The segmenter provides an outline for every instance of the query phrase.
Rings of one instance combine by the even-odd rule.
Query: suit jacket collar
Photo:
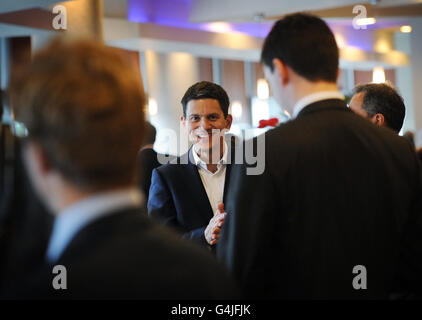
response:
[[[299,113],[296,118],[300,118],[304,116],[312,113],[317,112],[328,110],[334,110],[334,109],[347,111],[348,110],[345,100],[337,99],[326,99],[328,100],[323,100],[312,103],[303,108]]]
[[[294,118],[298,115],[300,111],[308,105],[312,104],[316,102],[325,100],[334,99],[340,99],[344,100],[345,98],[343,94],[337,90],[332,90],[330,91],[318,91],[303,97],[298,101],[296,103],[293,109],[293,112],[292,117]]]

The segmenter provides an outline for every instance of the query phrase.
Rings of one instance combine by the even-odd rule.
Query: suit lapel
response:
[[[231,164],[227,164],[226,167],[225,179],[223,195],[223,203],[227,202],[226,201],[226,195],[229,187],[230,181]]]
[[[226,194],[227,194],[230,183],[230,177],[232,166],[235,162],[235,155],[236,145],[235,140],[230,139],[227,144],[230,149],[229,150],[230,156],[230,160],[228,164],[226,166],[225,181],[223,195],[223,202],[225,205],[226,199]]]
[[[348,109],[346,103],[344,100],[336,99],[326,99],[328,100],[323,100],[312,103],[306,106],[301,110],[297,116],[297,118],[299,118],[312,113],[327,110],[331,110],[335,109],[350,112],[349,107]]]

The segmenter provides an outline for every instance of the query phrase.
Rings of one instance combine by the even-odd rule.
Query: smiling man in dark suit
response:
[[[15,77],[11,89],[12,104],[18,119],[27,126],[28,134],[24,146],[24,159],[31,180],[37,192],[55,218],[53,229],[46,254],[46,264],[39,276],[8,292],[11,297],[51,298],[124,299],[214,299],[231,296],[230,280],[226,277],[225,272],[212,255],[167,229],[153,222],[142,213],[142,196],[136,185],[136,157],[143,134],[143,114],[140,106],[144,105],[145,97],[138,77],[124,57],[114,49],[99,44],[85,42],[67,43],[56,41],[35,56],[31,64]],[[19,289],[28,290],[19,295]],[[60,266],[56,272],[54,266]]]
[[[153,171],[148,206],[149,215],[167,225],[174,227],[182,233],[184,237],[194,240],[205,246],[212,246],[217,243],[225,215],[224,210],[224,203],[231,166],[230,162],[234,157],[231,141],[226,142],[224,133],[229,130],[232,122],[232,116],[228,114],[229,104],[229,97],[222,87],[211,82],[203,81],[195,84],[187,90],[181,101],[183,108],[183,116],[181,120],[189,134],[189,138],[193,145],[187,153],[183,155],[173,163],[159,167]]]
[[[231,181],[226,203],[227,214],[220,241],[217,246],[217,255],[231,271],[246,298],[348,299],[387,298],[392,291],[420,291],[422,287],[422,180],[420,164],[409,144],[390,130],[376,126],[352,112],[347,106],[336,84],[339,60],[339,54],[334,35],[324,21],[317,17],[305,14],[292,14],[278,21],[265,40],[261,58],[265,73],[278,103],[292,115],[292,120],[267,133],[265,139],[265,172],[260,175],[248,175],[246,166],[236,165],[232,168]]]

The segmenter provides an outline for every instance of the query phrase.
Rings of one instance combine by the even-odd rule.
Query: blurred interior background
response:
[[[268,129],[257,129],[260,119],[278,118],[282,122],[288,119],[274,101],[259,62],[262,43],[274,22],[286,14],[301,11],[311,12],[324,18],[335,34],[340,50],[340,62],[341,72],[338,80],[341,91],[348,97],[353,87],[359,83],[388,81],[397,88],[404,99],[406,107],[406,116],[402,132],[414,131],[416,146],[422,146],[422,47],[422,0],[390,0],[368,1],[346,0],[259,0],[78,0],[59,2],[52,0],[2,0],[0,4],[0,85],[2,90],[6,90],[13,69],[28,60],[34,52],[55,36],[78,37],[88,37],[98,39],[111,46],[119,48],[133,61],[134,68],[139,71],[149,103],[144,107],[148,118],[157,129],[156,151],[175,155],[186,152],[187,145],[174,143],[169,137],[169,130],[176,132],[181,139],[184,135],[179,125],[182,110],[180,100],[187,88],[198,81],[206,80],[218,83],[226,89],[231,99],[231,110],[234,120],[231,133],[239,135],[246,130],[254,135]],[[56,30],[52,23],[57,15],[52,9],[58,5],[63,6],[66,12],[66,30]],[[10,122],[11,114],[6,100],[3,122]]]

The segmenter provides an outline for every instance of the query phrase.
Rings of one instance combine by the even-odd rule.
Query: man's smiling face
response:
[[[229,114],[226,119],[218,101],[215,99],[203,98],[205,99],[190,100],[186,106],[186,116],[183,118],[184,124],[188,131],[190,140],[202,150],[208,150],[212,149],[221,143],[220,139],[224,129],[230,129],[231,123],[231,117]]]

